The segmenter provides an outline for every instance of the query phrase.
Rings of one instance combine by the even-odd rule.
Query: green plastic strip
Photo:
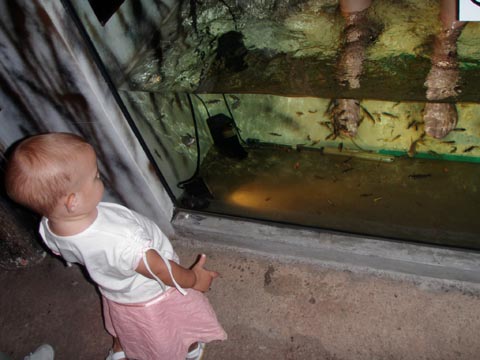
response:
[[[480,163],[480,157],[471,157],[459,155],[449,154],[442,154],[420,153],[416,153],[413,158],[427,159],[436,160],[441,160],[461,162]],[[384,150],[380,150],[378,153],[387,155],[391,155],[399,157],[403,157],[408,156],[407,152],[405,151]]]

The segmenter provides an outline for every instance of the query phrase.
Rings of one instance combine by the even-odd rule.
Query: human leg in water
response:
[[[340,10],[345,22],[345,26],[343,32],[343,44],[339,59],[337,71],[337,79],[340,85],[350,89],[358,89],[360,86],[360,79],[363,69],[363,62],[365,58],[365,51],[367,47],[373,40],[376,36],[374,28],[367,17],[367,11],[371,4],[372,0],[340,0]],[[331,116],[334,127],[335,135],[345,135],[351,137],[356,135],[361,120],[360,103],[357,99],[343,99],[334,99],[331,111]]]
[[[440,0],[440,18],[442,25],[442,30],[435,37],[433,53],[431,59],[431,68],[425,82],[427,99],[433,101],[426,104],[424,110],[424,116],[425,130],[426,134],[435,138],[443,138],[457,125],[458,117],[455,104],[447,102],[436,102],[436,100],[444,100],[450,98],[454,98],[460,93],[459,84],[459,75],[457,53],[457,41],[466,23],[457,21],[457,1],[451,0]]]

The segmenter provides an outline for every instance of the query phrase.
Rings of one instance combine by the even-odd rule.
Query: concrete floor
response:
[[[204,360],[227,359],[346,359],[364,360],[385,359],[478,359],[480,352],[480,293],[466,289],[451,288],[436,281],[434,286],[425,280],[417,281],[331,269],[317,265],[289,261],[281,258],[190,240],[175,240],[174,245],[184,264],[190,264],[197,253],[204,252],[208,254],[207,265],[221,273],[208,295],[229,336],[227,341],[208,344]],[[99,297],[93,285],[87,281],[78,267],[67,268],[58,260],[48,254],[44,261],[30,269],[0,272],[0,350],[18,359],[45,341],[56,348],[56,359],[103,359],[110,346],[110,338],[103,329]]]

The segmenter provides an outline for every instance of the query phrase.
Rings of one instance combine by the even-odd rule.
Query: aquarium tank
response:
[[[112,85],[124,110],[132,121],[178,209],[406,241],[476,250],[480,249],[480,96],[480,23],[448,21],[453,9],[443,9],[442,0],[373,0],[363,9],[352,9],[336,0],[192,0],[186,1],[164,0],[62,0],[96,55],[107,79]]]

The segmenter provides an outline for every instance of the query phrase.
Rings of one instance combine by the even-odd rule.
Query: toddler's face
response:
[[[77,179],[75,187],[75,192],[77,196],[79,210],[83,213],[88,213],[96,210],[96,207],[102,198],[104,190],[104,186],[98,170],[96,155],[93,149],[90,148],[78,156]]]

